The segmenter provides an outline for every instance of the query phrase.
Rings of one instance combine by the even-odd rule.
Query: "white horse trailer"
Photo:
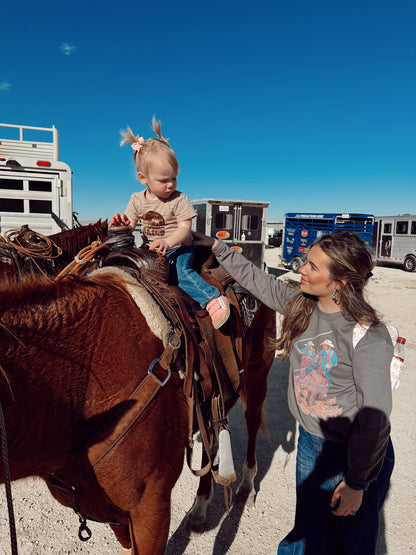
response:
[[[376,262],[380,264],[384,262],[394,265],[400,266],[406,271],[412,272],[416,270],[416,215],[403,214],[405,215],[375,217],[373,242],[372,243]]]
[[[47,128],[0,124],[0,234],[11,229],[19,229],[25,224],[34,230],[47,236],[72,227],[72,171],[67,164],[59,160],[59,145],[58,132],[55,127]]]

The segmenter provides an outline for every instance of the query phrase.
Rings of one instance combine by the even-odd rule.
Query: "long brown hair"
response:
[[[379,321],[376,311],[364,298],[364,288],[370,276],[374,264],[370,250],[364,240],[351,231],[338,231],[334,233],[321,236],[309,247],[319,246],[330,259],[328,270],[332,280],[346,284],[338,290],[339,303],[347,319],[369,325],[376,325]],[[280,337],[276,340],[275,348],[281,351],[280,357],[284,359],[289,356],[293,341],[298,336],[305,331],[309,323],[310,317],[316,305],[317,299],[312,296],[304,294],[300,288],[300,284],[293,282],[293,287],[297,289],[286,306],[284,311]]]

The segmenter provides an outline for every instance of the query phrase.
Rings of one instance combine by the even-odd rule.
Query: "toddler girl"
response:
[[[228,319],[230,312],[229,299],[225,296],[220,294],[219,290],[206,282],[192,267],[194,256],[194,250],[191,232],[191,223],[196,214],[187,196],[183,193],[177,190],[177,176],[179,169],[177,158],[167,139],[162,136],[160,122],[153,118],[152,127],[157,137],[146,140],[137,134],[136,138],[130,128],[121,132],[123,139],[120,144],[131,143],[139,181],[147,187],[142,191],[133,193],[124,214],[116,214],[111,218],[110,226],[128,225],[133,231],[140,219],[142,226],[143,246],[166,256],[169,261],[171,272],[177,280],[178,286],[209,312],[214,329],[220,328]]]

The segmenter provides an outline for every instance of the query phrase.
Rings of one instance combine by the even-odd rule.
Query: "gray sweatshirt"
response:
[[[302,427],[315,436],[347,444],[348,458],[345,479],[348,485],[355,489],[365,489],[377,476],[382,466],[390,431],[389,415],[392,407],[390,365],[393,353],[392,341],[384,324],[370,327],[354,349],[352,340],[355,323],[347,319],[343,312],[325,313],[316,306],[311,316],[307,330],[294,340],[289,358],[290,362],[290,373],[288,391],[288,402],[291,413]],[[288,283],[264,272],[252,264],[240,254],[220,241],[213,251],[218,261],[233,277],[236,281],[269,307],[281,313],[294,290]]]

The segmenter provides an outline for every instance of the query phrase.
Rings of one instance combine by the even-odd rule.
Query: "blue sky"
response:
[[[177,154],[180,166],[179,186],[192,200],[207,197],[270,201],[268,220],[281,220],[285,212],[365,212],[382,215],[416,212],[416,3],[412,0],[384,1],[259,0],[255,2],[240,0],[129,2],[26,2],[13,3],[6,0],[1,9],[0,123],[49,127],[55,125],[60,133],[60,156],[73,170],[74,208],[82,219],[106,218],[124,209],[132,192],[142,189],[135,176],[131,147],[119,148],[120,129],[130,125],[135,133],[152,137],[150,125],[153,114],[162,121],[162,130]]]

